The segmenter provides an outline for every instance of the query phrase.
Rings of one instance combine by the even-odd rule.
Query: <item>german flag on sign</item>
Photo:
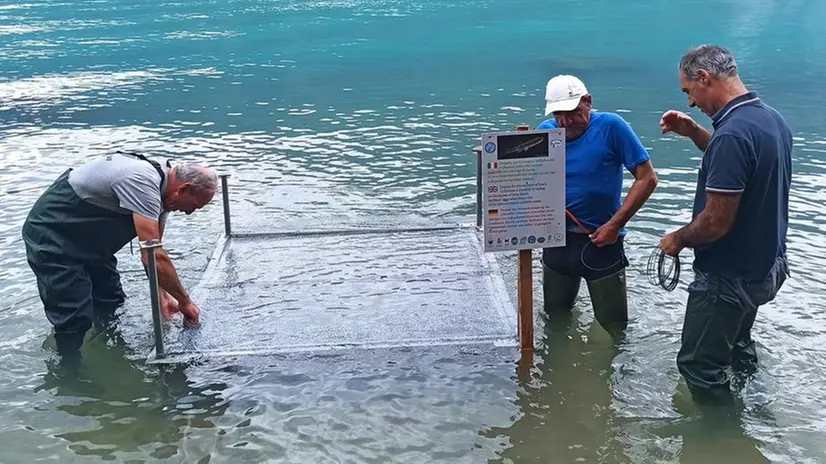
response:
[[[488,210],[488,215],[491,216],[498,216],[499,214],[499,213],[498,209],[491,209],[493,210]]]

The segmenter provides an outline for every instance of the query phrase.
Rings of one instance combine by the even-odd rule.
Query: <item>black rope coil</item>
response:
[[[656,246],[650,256],[647,265],[647,275],[650,283],[657,285],[668,291],[673,291],[679,283],[680,271],[680,261],[679,256],[671,256],[665,253],[660,246]]]

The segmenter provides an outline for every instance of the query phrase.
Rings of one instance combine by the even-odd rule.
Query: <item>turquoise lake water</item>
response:
[[[115,460],[121,462],[606,462],[825,462],[826,304],[824,202],[826,198],[826,108],[826,42],[820,29],[826,14],[826,3],[806,0],[638,1],[348,1],[6,1],[0,4],[0,372],[0,462]],[[128,302],[121,318],[121,339],[94,338],[85,348],[86,363],[79,376],[68,376],[54,364],[49,333],[18,231],[38,193],[64,170],[104,151],[128,147],[178,159],[198,160],[232,176],[233,214],[239,231],[282,230],[320,226],[474,221],[475,163],[471,150],[483,132],[541,122],[545,82],[558,72],[576,74],[587,83],[597,109],[621,112],[649,148],[661,185],[629,226],[629,289],[632,318],[628,341],[616,348],[593,322],[585,291],[570,324],[548,323],[537,313],[537,355],[529,378],[518,377],[512,353],[472,353],[438,349],[355,352],[202,363],[161,372],[137,359],[153,344],[146,282],[138,261],[126,248],[119,255]],[[775,302],[761,309],[755,328],[762,368],[742,389],[743,412],[730,422],[703,418],[683,395],[675,365],[686,285],[669,294],[650,286],[644,272],[648,254],[661,235],[687,222],[700,155],[689,141],[659,134],[658,119],[668,108],[687,110],[675,69],[683,51],[700,43],[718,43],[733,49],[745,83],[786,116],[796,136],[789,244],[792,275]],[[198,280],[223,226],[219,200],[200,213],[170,218],[165,241],[187,286]],[[500,256],[508,278],[513,277],[513,255]],[[690,279],[690,254],[685,252],[683,281]],[[536,263],[536,308],[542,307]],[[691,111],[707,128],[709,118]]]

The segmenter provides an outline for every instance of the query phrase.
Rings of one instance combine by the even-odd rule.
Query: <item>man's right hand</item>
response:
[[[192,326],[197,325],[199,322],[200,309],[198,307],[192,300],[188,300],[185,304],[179,304],[178,310],[183,314],[185,324]]]
[[[160,299],[160,305],[161,313],[164,318],[168,320],[172,318],[174,314],[179,312],[178,306],[178,302],[163,289],[159,289]]]
[[[682,112],[674,110],[665,112],[661,119],[660,125],[663,134],[670,132],[673,132],[681,136],[690,137],[697,131],[698,125],[690,116]]]

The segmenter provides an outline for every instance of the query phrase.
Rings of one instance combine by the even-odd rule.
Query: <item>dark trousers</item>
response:
[[[741,279],[720,277],[695,269],[695,279],[688,287],[689,294],[682,332],[681,345],[677,358],[677,365],[695,399],[704,403],[726,403],[731,401],[730,379],[726,371],[730,367],[740,371],[750,371],[756,367],[757,359],[754,342],[751,337],[751,331],[759,307],[773,300],[788,276],[788,265],[785,257],[779,257],[766,277],[759,281],[745,281]]]
[[[593,244],[587,234],[576,232],[566,232],[566,243],[565,247],[543,248],[542,261],[545,266],[560,274],[592,281],[615,274],[629,265],[624,253],[624,237],[620,236],[614,244],[599,247]]]
[[[560,311],[569,311],[573,306],[579,291],[581,279],[586,280],[595,318],[599,324],[615,338],[620,338],[628,323],[628,312],[624,269],[629,264],[624,254],[623,238],[621,237],[613,244],[602,247],[595,246],[585,233],[568,232],[566,238],[566,246],[543,249],[543,291],[545,303],[545,309],[549,314]]]
[[[124,303],[126,296],[122,289],[119,275],[116,269],[117,261],[113,255],[110,260],[99,262],[82,262],[59,256],[39,256],[27,246],[28,263],[36,276],[38,289],[47,319],[54,327],[56,343],[61,354],[69,354],[79,349],[82,344],[84,336],[95,322],[106,323],[112,316],[117,308]]]

